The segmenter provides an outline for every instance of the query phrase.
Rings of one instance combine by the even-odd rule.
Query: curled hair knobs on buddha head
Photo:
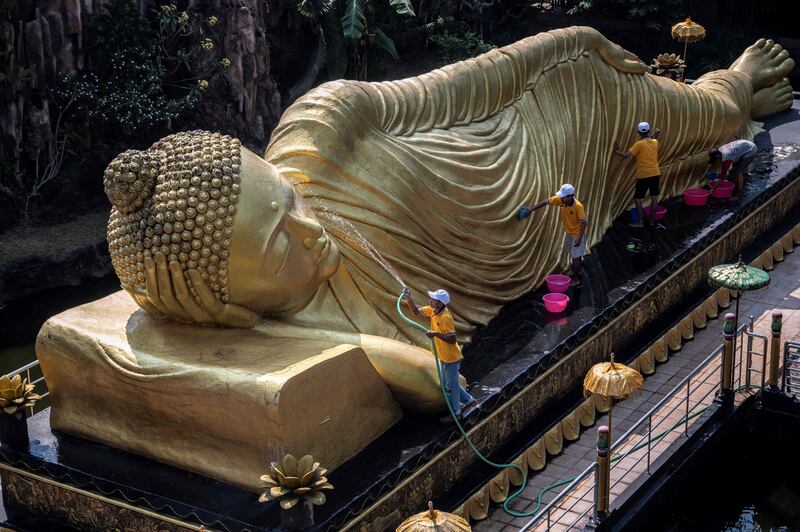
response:
[[[225,135],[203,131],[189,131],[167,136],[144,151],[128,150],[116,157],[104,172],[104,189],[113,206],[108,225],[108,243],[113,266],[124,289],[146,290],[144,259],[161,252],[169,262],[179,262],[193,297],[198,298],[186,271],[190,269],[197,269],[214,294],[223,302],[229,302],[228,265],[233,224],[240,188],[240,141]]]

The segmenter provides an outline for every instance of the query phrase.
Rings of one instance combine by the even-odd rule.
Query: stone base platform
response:
[[[50,422],[53,429],[94,440],[257,492],[270,461],[277,461],[285,454],[310,454],[330,471],[347,461],[402,417],[401,409],[361,348],[325,342],[268,337],[254,330],[224,329],[184,325],[152,319],[123,291],[58,314],[45,323],[37,338],[37,355],[49,388],[52,410]]]

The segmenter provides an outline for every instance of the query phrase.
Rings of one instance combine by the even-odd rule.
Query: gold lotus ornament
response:
[[[427,511],[412,516],[407,519],[397,527],[396,532],[423,532],[427,531],[446,532],[470,532],[472,529],[466,520],[459,516],[445,512],[440,511],[433,509],[433,503],[429,501]]]
[[[267,489],[259,498],[259,502],[278,500],[282,509],[288,510],[296,506],[301,499],[313,505],[323,505],[326,501],[326,497],[322,490],[334,489],[325,476],[327,470],[320,467],[319,461],[315,463],[311,455],[306,455],[297,460],[292,454],[286,454],[281,463],[271,462],[270,473],[260,477],[266,484]]]
[[[673,53],[662,53],[653,59],[653,64],[652,66],[655,70],[655,74],[661,76],[666,72],[675,74],[677,78],[670,76],[672,79],[676,79],[681,82],[683,78],[683,71],[686,66],[681,56]]]
[[[681,56],[673,53],[662,53],[657,56],[654,60],[654,65],[659,68],[664,69],[671,69],[684,68],[686,65]]]
[[[13,415],[20,411],[34,406],[35,401],[40,399],[41,397],[33,392],[34,385],[28,383],[27,379],[24,379],[18,374],[11,378],[7,375],[0,377],[0,406],[5,414]]]

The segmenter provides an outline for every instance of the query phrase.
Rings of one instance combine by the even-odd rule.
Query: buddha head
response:
[[[271,165],[242,146],[238,140],[221,134],[199,131],[172,134],[155,143],[146,151],[128,150],[112,161],[104,173],[104,189],[113,206],[108,226],[108,240],[112,263],[124,289],[142,294],[146,289],[145,259],[160,253],[171,263],[179,264],[192,296],[199,298],[188,274],[188,270],[197,270],[216,298],[223,302],[244,306],[260,314],[276,316],[290,314],[304,307],[313,297],[319,286],[337,270],[340,260],[338,249],[289,182]]]

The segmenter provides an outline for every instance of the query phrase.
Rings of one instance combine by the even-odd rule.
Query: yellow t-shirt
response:
[[[634,143],[629,152],[635,156],[636,166],[637,170],[636,174],[638,179],[659,176],[660,172],[658,160],[658,141],[653,138],[644,138]]]
[[[426,316],[431,318],[431,324],[430,329],[436,332],[447,334],[456,332],[453,317],[449,310],[445,308],[441,313],[436,314],[432,307],[426,306],[420,309]],[[438,356],[441,361],[447,363],[455,363],[463,358],[460,348],[457,342],[453,344],[448,343],[438,338],[434,338],[434,342],[436,347]]]
[[[575,198],[573,205],[569,206],[565,205],[559,196],[555,195],[549,198],[549,205],[559,207],[560,212],[565,232],[570,236],[577,238],[580,236],[581,222],[586,220],[586,216],[584,206]]]

